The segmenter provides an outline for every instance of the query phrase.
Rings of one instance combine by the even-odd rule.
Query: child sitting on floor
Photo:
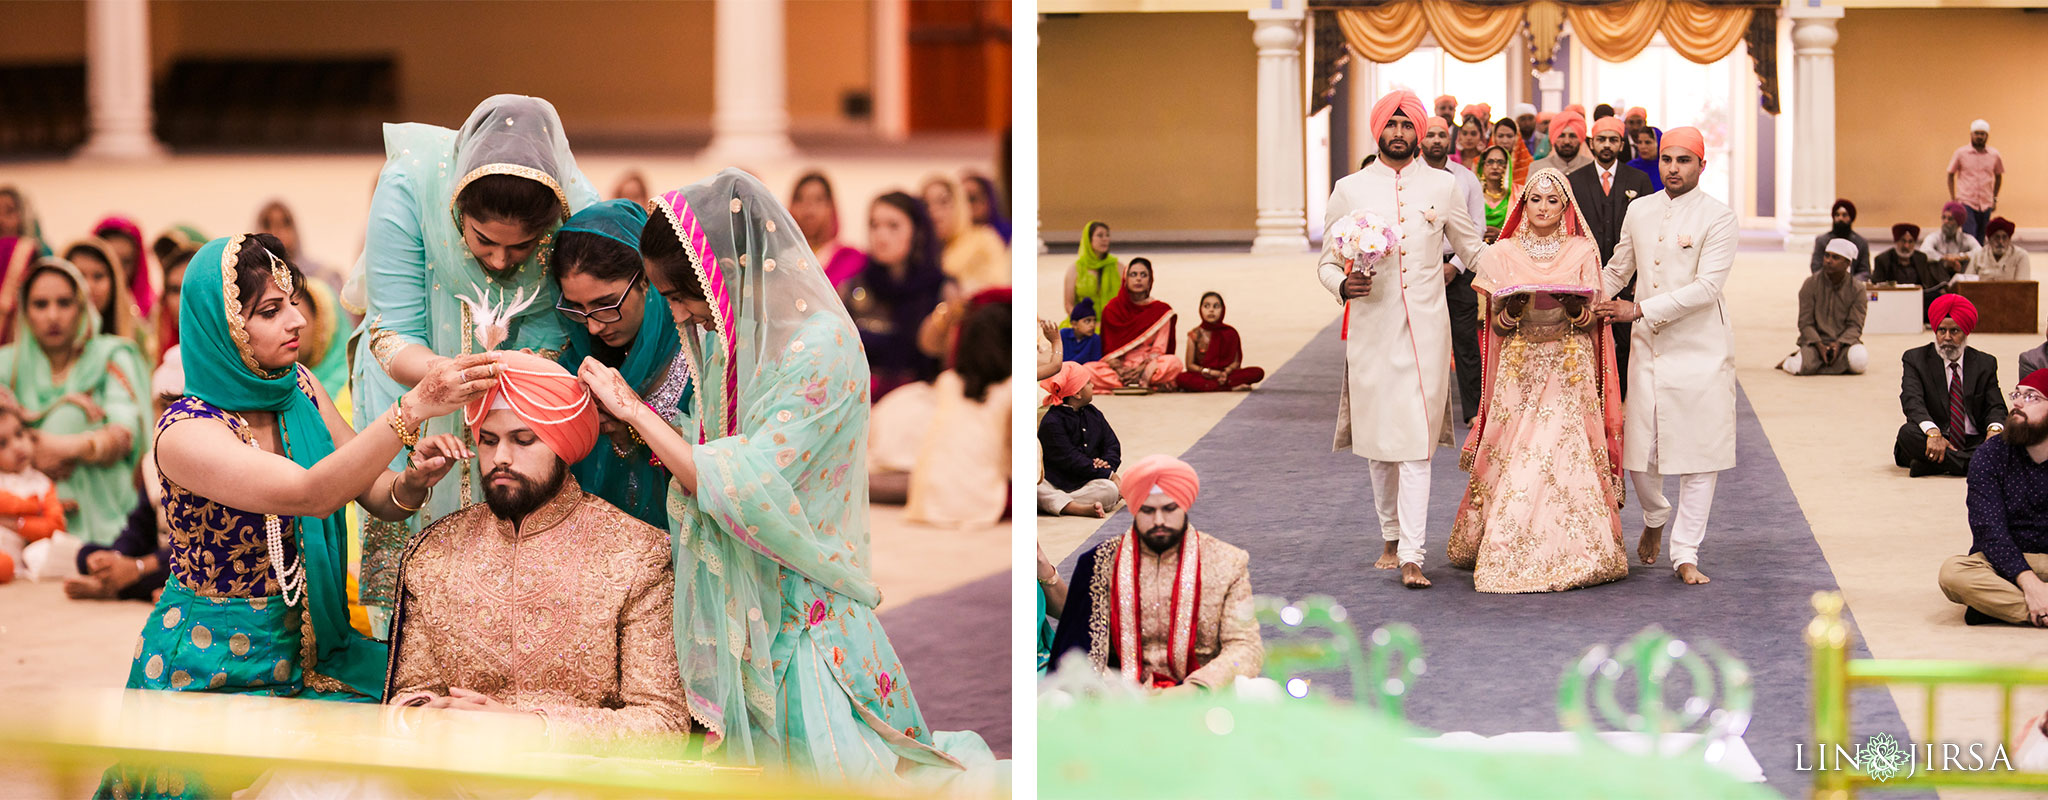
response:
[[[1260,383],[1266,375],[1260,367],[1244,367],[1241,340],[1235,328],[1224,323],[1226,308],[1222,297],[1217,292],[1207,292],[1202,296],[1199,307],[1202,324],[1189,331],[1188,368],[1175,379],[1182,391],[1197,392],[1227,391]]]
[[[1097,314],[1092,299],[1082,298],[1070,313],[1071,327],[1061,330],[1063,350],[1062,361],[1085,364],[1100,361],[1103,355],[1103,345],[1101,336],[1097,334],[1098,324]]]
[[[66,525],[64,511],[54,482],[33,468],[33,432],[27,425],[21,409],[10,402],[0,402],[0,583],[11,581],[18,565],[24,564],[23,552],[26,546],[64,530]]]
[[[1120,443],[1101,411],[1092,405],[1093,393],[1088,371],[1073,363],[1066,363],[1058,374],[1040,384],[1049,393],[1045,402],[1050,408],[1039,424],[1038,437],[1042,450],[1043,478],[1038,487],[1040,511],[1049,515],[1104,517],[1115,509],[1120,499],[1117,472],[1121,464]]]

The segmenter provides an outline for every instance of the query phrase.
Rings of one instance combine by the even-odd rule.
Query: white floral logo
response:
[[[1887,733],[1879,733],[1867,738],[1865,743],[1859,748],[1858,757],[1865,772],[1873,779],[1879,782],[1886,782],[1896,776],[1912,762],[1909,754],[1901,749],[1894,737]]]

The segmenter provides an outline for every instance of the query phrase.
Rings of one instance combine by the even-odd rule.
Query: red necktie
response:
[[[1963,432],[1964,411],[1960,385],[1962,380],[1958,364],[1950,363],[1949,399],[1949,416],[1946,434],[1952,446],[1958,446],[1964,443]]]
[[[1606,172],[1600,173],[1603,195],[1611,194],[1611,183],[1612,173]]]

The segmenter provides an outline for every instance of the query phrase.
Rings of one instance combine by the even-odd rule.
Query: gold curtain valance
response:
[[[1548,71],[1564,21],[1569,20],[1575,36],[1597,57],[1609,61],[1626,61],[1638,55],[1661,30],[1672,48],[1697,63],[1711,63],[1726,57],[1746,36],[1760,3],[1705,3],[1686,0],[1636,0],[1632,2],[1593,3],[1546,0],[1483,3],[1454,0],[1395,0],[1372,6],[1345,5],[1333,9],[1348,48],[1374,62],[1393,62],[1413,51],[1427,32],[1446,52],[1463,61],[1478,62],[1505,50],[1518,33],[1528,36],[1533,61],[1538,71]]]

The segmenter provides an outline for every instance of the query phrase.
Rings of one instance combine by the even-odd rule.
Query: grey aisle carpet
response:
[[[1447,565],[1443,549],[1468,476],[1457,468],[1457,449],[1441,447],[1434,458],[1425,573],[1436,585],[1428,590],[1404,590],[1396,572],[1372,569],[1381,545],[1365,459],[1330,450],[1344,353],[1334,324],[1308,345],[1183,456],[1202,476],[1202,494],[1192,516],[1197,528],[1250,551],[1254,592],[1296,599],[1313,594],[1331,594],[1347,608],[1362,637],[1384,622],[1407,622],[1419,630],[1428,665],[1408,703],[1409,720],[1435,730],[1492,733],[1560,730],[1556,712],[1560,673],[1591,645],[1617,645],[1652,624],[1686,640],[1712,640],[1744,660],[1754,675],[1754,718],[1744,738],[1775,790],[1790,795],[1805,795],[1811,776],[1795,770],[1796,742],[1811,742],[1809,669],[1801,631],[1812,617],[1809,597],[1838,587],[1746,397],[1738,406],[1738,468],[1721,475],[1701,559],[1712,584],[1691,588],[1678,583],[1668,565],[1668,548],[1657,566],[1636,565],[1633,553],[1642,518],[1632,488],[1623,521],[1633,574],[1613,584],[1553,594],[1493,595],[1474,592],[1470,573]],[[1905,728],[1888,693],[1860,691],[1854,721],[1855,739],[1883,730],[1906,742]],[[1129,528],[1129,512],[1118,512],[1090,540],[1088,546]],[[1324,684],[1348,696],[1349,679],[1323,675]],[[1682,703],[1683,693],[1672,688],[1667,704]],[[1125,452],[1126,464],[1148,454]],[[1073,553],[1061,565],[1071,576]]]
[[[882,612],[879,617],[910,679],[911,689],[932,731],[972,731],[981,735],[998,758],[1011,758],[1010,602],[1010,574],[1001,573]],[[977,642],[976,646],[962,646],[962,642]]]

